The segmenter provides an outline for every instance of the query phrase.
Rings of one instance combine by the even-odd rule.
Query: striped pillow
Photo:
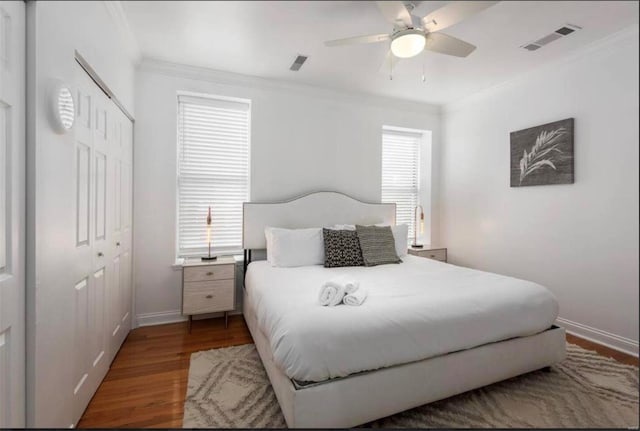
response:
[[[403,262],[396,253],[395,240],[390,226],[365,226],[357,225],[356,230],[365,266],[374,266],[383,264],[398,263]]]

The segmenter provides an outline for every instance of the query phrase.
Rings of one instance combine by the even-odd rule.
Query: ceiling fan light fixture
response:
[[[408,29],[395,33],[392,37],[391,46],[391,50],[394,56],[401,58],[408,58],[416,56],[423,51],[426,43],[425,35],[423,31],[415,29]]]

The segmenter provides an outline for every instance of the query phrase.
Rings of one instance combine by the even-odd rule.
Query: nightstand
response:
[[[192,315],[218,312],[224,312],[225,318],[225,327],[228,327],[228,311],[234,310],[235,298],[235,259],[231,256],[220,256],[214,261],[202,261],[198,259],[188,259],[183,263],[182,294],[182,314],[189,316],[189,332],[191,332]]]
[[[425,244],[423,248],[417,248],[409,247],[408,252],[409,254],[421,257],[427,258],[444,262],[447,262],[447,248],[434,246]]]

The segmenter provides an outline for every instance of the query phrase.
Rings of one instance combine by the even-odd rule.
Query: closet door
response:
[[[120,251],[122,264],[122,279],[121,283],[122,291],[120,318],[124,334],[128,333],[131,328],[132,314],[132,176],[132,158],[133,126],[131,121],[121,112],[118,112],[122,126],[121,130],[122,134],[121,139],[121,178],[120,182],[121,188],[121,203],[120,207],[121,217],[121,226],[120,245],[116,244]],[[126,338],[123,335],[122,342]]]
[[[0,6],[0,428],[25,427],[25,247],[25,139],[25,3],[1,1]]]
[[[110,340],[109,342],[112,359],[120,347],[131,327],[131,270],[132,266],[131,245],[131,210],[132,204],[131,181],[132,125],[129,119],[120,111],[114,108],[113,113],[112,138],[110,142],[112,166],[111,176],[112,204],[110,210],[112,217],[111,230],[112,234],[111,247],[112,262],[114,274],[110,281],[109,311],[111,326]]]
[[[109,364],[106,356],[105,331],[106,284],[110,274],[107,246],[107,212],[108,202],[107,189],[109,157],[107,126],[108,122],[107,108],[110,101],[80,68],[77,72],[76,105],[76,121],[74,129],[75,161],[75,231],[73,303],[73,338],[74,342],[72,375],[73,414],[75,419],[79,418],[106,373]]]
[[[33,317],[35,350],[32,368],[29,421],[35,427],[66,427],[75,425],[107,372],[113,358],[130,329],[130,312],[124,309],[130,301],[130,223],[127,214],[130,207],[130,161],[122,130],[130,130],[132,123],[123,121],[123,114],[78,64],[73,76],[65,78],[71,80],[76,112],[73,129],[62,136],[45,129],[39,139],[35,160],[38,176],[36,195],[36,233],[41,242],[37,246],[37,280],[33,305],[36,311]],[[5,387],[4,376],[0,373],[0,394]],[[15,328],[7,339],[13,344]]]
[[[73,273],[73,284],[67,287],[72,291],[72,322],[73,348],[71,361],[72,367],[70,391],[73,397],[73,413],[75,417],[82,413],[82,401],[91,397],[92,393],[88,383],[90,368],[89,364],[90,360],[87,345],[90,339],[89,326],[91,315],[89,307],[89,291],[93,289],[93,278],[92,269],[93,255],[91,227],[92,165],[92,131],[94,124],[92,112],[95,108],[95,97],[90,89],[82,82],[76,92],[77,109],[74,130],[74,199],[75,203],[74,214],[74,240],[73,259],[74,265],[70,269]]]
[[[90,307],[92,311],[92,316],[90,328],[91,335],[90,354],[91,366],[97,369],[96,374],[98,378],[96,389],[107,370],[109,363],[106,353],[107,347],[107,286],[108,280],[112,275],[112,269],[109,264],[108,209],[111,205],[108,193],[108,171],[111,161],[107,127],[109,120],[107,108],[111,102],[101,93],[96,93],[94,109],[92,115],[94,122],[92,129],[93,143],[93,155],[92,159],[93,171],[92,197],[93,207],[92,216],[93,222],[92,226],[93,244],[94,249],[92,270],[93,288],[90,297]],[[90,79],[85,75],[85,81]],[[94,83],[93,88],[97,90]]]

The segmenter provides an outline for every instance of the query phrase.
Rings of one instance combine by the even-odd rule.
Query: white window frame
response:
[[[420,130],[389,126],[383,126],[381,138],[381,202],[391,202],[396,203],[396,224],[408,223],[408,239],[413,242],[416,227],[415,222],[415,206],[422,205],[425,213],[425,234],[429,237],[429,230],[426,225],[430,219],[430,208],[422,204],[423,185],[424,181],[423,174],[423,162],[425,146],[425,139],[430,136],[430,132],[425,130]],[[402,220],[398,218],[398,202],[384,198],[384,185],[385,145],[385,135],[392,134],[410,136],[415,137],[417,146],[416,169],[416,182],[414,190],[415,204],[411,211],[411,216],[410,220]],[[419,233],[417,235],[419,242],[422,235]]]
[[[180,97],[198,98],[205,100],[221,101],[225,101],[245,104],[248,106],[247,131],[247,145],[248,149],[247,162],[247,185],[246,200],[249,201],[251,194],[251,157],[252,101],[248,99],[185,91],[178,91],[176,97],[175,103],[176,111],[176,173],[176,202],[175,247],[176,263],[179,264],[184,259],[199,256],[204,256],[207,252],[182,253],[180,241],[180,160],[181,154],[180,127]],[[211,251],[212,255],[240,255],[242,252],[242,243],[238,244],[237,247],[229,248],[223,248],[217,247],[213,241]],[[215,218],[215,209],[212,208],[213,218]],[[205,228],[205,221],[203,218],[203,231]]]

